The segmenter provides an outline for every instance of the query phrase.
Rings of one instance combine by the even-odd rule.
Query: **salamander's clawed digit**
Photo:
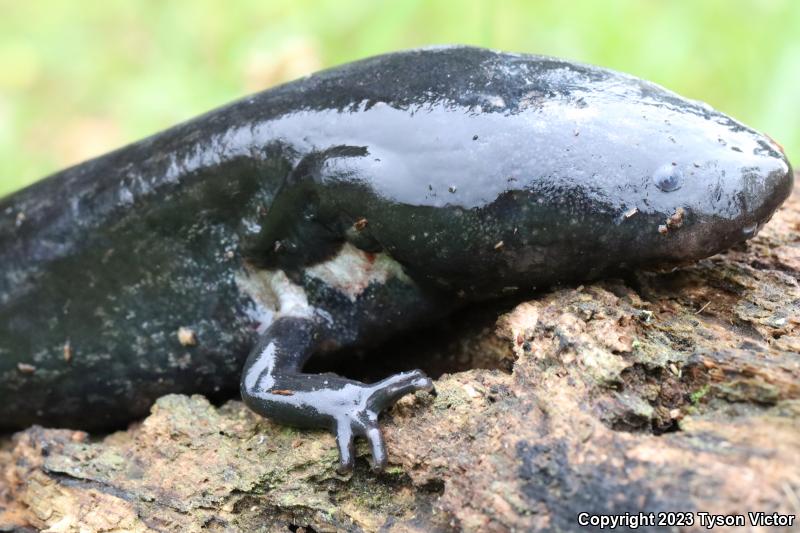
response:
[[[384,470],[388,461],[387,454],[382,434],[379,427],[376,425],[367,429],[366,436],[371,448],[372,458],[372,470],[376,472],[380,472]]]
[[[372,392],[368,400],[368,408],[376,412],[379,412],[393,404],[403,396],[420,390],[427,391],[433,391],[433,382],[421,370],[412,370],[414,371],[400,373],[393,375],[371,386]]]
[[[340,456],[338,471],[342,473],[351,471],[354,463],[353,440],[355,436],[364,436],[369,443],[372,457],[371,464],[373,471],[379,472],[385,469],[389,458],[378,422],[379,413],[392,405],[403,396],[421,390],[429,391],[433,389],[432,381],[421,371],[415,370],[410,372],[399,373],[372,385],[358,385],[359,391],[356,409],[336,418],[336,435]]]
[[[341,419],[337,421],[336,434],[336,439],[340,456],[337,470],[341,475],[352,471],[354,464],[354,447],[353,440],[354,436],[351,426],[350,421],[346,419]]]

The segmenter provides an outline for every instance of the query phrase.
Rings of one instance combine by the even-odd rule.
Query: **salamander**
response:
[[[371,446],[374,469],[388,461],[378,422],[379,413],[408,392],[433,390],[432,380],[413,368],[370,385],[333,374],[304,374],[305,361],[372,346],[399,333],[442,318],[464,305],[538,287],[596,279],[629,269],[675,265],[707,257],[752,237],[790,193],[794,181],[788,160],[776,142],[703,103],[686,99],[650,82],[607,69],[552,58],[457,46],[397,52],[346,64],[249,96],[128,146],[57,173],[0,201],[0,428],[18,428],[35,423],[96,430],[114,428],[144,415],[157,397],[167,393],[231,394],[238,388],[245,403],[255,412],[288,425],[329,428],[337,438],[342,470],[353,466],[353,438],[365,437]]]

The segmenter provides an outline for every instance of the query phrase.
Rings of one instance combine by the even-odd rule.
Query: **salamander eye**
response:
[[[674,164],[668,164],[660,167],[653,173],[653,180],[658,189],[664,192],[671,192],[681,188],[683,181],[683,174]]]

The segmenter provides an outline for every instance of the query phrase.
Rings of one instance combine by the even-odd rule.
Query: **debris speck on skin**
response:
[[[33,365],[25,363],[18,363],[17,366],[18,370],[22,373],[27,374],[32,374],[38,369]]]
[[[233,250],[227,250],[224,255],[225,258],[229,260],[234,258],[234,254],[235,255]]]
[[[368,220],[366,218],[362,217],[361,217],[353,224],[353,228],[357,231],[361,231],[366,228],[368,224]]]
[[[494,249],[497,250],[498,250],[504,247],[504,241],[501,240],[494,245]]]
[[[63,355],[64,361],[68,363],[72,360],[73,356],[73,352],[70,341],[68,339],[63,346]]]
[[[182,346],[193,346],[197,344],[197,340],[195,332],[192,329],[184,327],[180,327],[177,332],[178,340]]]
[[[675,229],[680,228],[683,224],[685,214],[685,210],[680,207],[676,209],[675,213],[666,220],[666,224],[669,229]]]
[[[272,394],[283,396],[290,396],[294,395],[294,391],[285,389],[276,389],[278,390],[274,390],[268,391]]]
[[[665,235],[667,234],[669,230],[667,226],[665,225],[659,225],[658,228],[658,232],[663,235]]]
[[[637,207],[634,207],[624,213],[624,219],[628,219],[632,217],[638,213],[639,211]]]
[[[451,193],[455,193],[457,191],[457,187],[455,186],[450,186],[448,189],[449,192]]]
[[[281,241],[278,240],[274,242],[273,249],[276,252],[278,252],[283,246]]]
[[[26,220],[26,216],[24,212],[19,212],[16,217],[16,219],[15,223],[17,227],[21,226],[24,221]]]

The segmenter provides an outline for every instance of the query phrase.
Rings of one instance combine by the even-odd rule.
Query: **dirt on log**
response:
[[[669,273],[636,273],[627,278],[547,291],[500,314],[492,309],[489,324],[474,319],[426,354],[424,348],[413,348],[451,371],[436,379],[437,397],[424,393],[403,399],[382,421],[390,456],[390,469],[378,476],[368,470],[366,445],[359,443],[357,469],[350,475],[337,475],[334,439],[323,431],[299,431],[262,420],[235,400],[218,407],[199,396],[161,397],[146,420],[102,439],[71,430],[32,428],[14,435],[0,450],[0,530],[93,531],[396,531],[401,532],[579,530],[578,513],[612,514],[671,511],[735,514],[758,511],[800,514],[800,192],[796,192],[757,238],[728,252]],[[683,530],[704,530],[697,521]]]

